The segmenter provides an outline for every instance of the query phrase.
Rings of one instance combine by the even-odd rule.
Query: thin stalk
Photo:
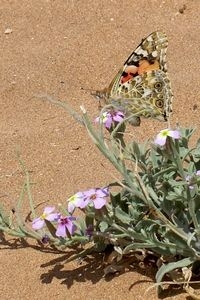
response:
[[[181,178],[185,178],[185,173],[183,167],[182,160],[180,159],[179,150],[178,152],[173,141],[172,140],[171,138],[170,140],[170,145],[172,149],[173,153],[174,161],[175,162],[177,166],[181,176],[183,177]],[[177,147],[179,147],[178,142],[176,143]]]
[[[26,184],[25,184],[28,196],[30,208],[34,219],[36,216],[33,200],[31,192],[30,183],[30,178],[29,173],[24,163],[18,155],[18,159],[23,171],[25,175],[26,180],[25,181]],[[21,200],[22,202],[22,199]]]
[[[25,192],[26,188],[26,179],[21,190],[20,194],[19,199],[16,206],[16,217],[18,225],[22,227],[23,225],[23,223],[20,217],[21,213],[20,215],[22,205]]]

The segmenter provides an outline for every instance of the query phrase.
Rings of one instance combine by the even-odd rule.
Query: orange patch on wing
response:
[[[154,70],[159,70],[160,68],[159,62],[157,60],[152,64],[151,64],[146,60],[142,60],[139,62],[138,73],[140,75],[141,75],[146,72]]]
[[[121,82],[122,84],[128,81],[134,77],[132,74],[127,74],[127,75],[122,77],[121,80]]]
[[[138,67],[134,66],[135,65],[130,65],[129,67],[128,65],[124,71],[126,74],[127,72],[127,75],[122,77],[121,80],[121,82],[122,84],[126,82],[134,77],[134,73],[135,75],[138,71]]]
[[[148,60],[144,59],[139,62],[139,67],[133,65],[127,66],[125,70],[123,71],[127,74],[126,76],[122,76],[121,81],[122,84],[128,81],[133,78],[135,74],[140,75],[144,74],[146,72],[154,70],[159,70],[160,68],[159,62],[156,59],[155,62],[152,64],[150,64]]]
[[[127,66],[124,71],[127,73],[131,73],[134,74],[138,72],[138,67],[133,65],[129,65],[131,66]]]

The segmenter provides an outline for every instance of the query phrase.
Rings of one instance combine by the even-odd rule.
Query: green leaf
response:
[[[125,213],[119,206],[115,208],[115,217],[119,220],[124,224],[128,224],[129,225],[132,220],[127,213]]]
[[[108,224],[104,221],[103,221],[99,223],[99,228],[101,232],[105,232],[108,228]]]
[[[197,259],[190,257],[186,258],[185,258],[176,262],[169,263],[167,264],[163,264],[159,269],[156,274],[156,282],[159,283],[161,282],[165,274],[166,274],[173,270],[180,268],[186,267],[192,265],[195,261]],[[158,288],[158,294],[161,290],[162,288],[160,285]]]
[[[51,222],[45,219],[45,223],[49,231],[53,237],[57,238],[56,234],[54,233],[56,233],[56,229]]]

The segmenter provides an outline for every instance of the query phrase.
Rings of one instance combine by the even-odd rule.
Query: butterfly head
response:
[[[91,91],[91,95],[95,97],[98,101],[99,101],[103,100],[106,104],[106,101],[108,97],[108,95],[107,88],[102,89],[104,90],[95,90]]]

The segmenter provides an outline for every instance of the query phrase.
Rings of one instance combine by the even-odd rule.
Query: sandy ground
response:
[[[15,150],[19,149],[31,173],[31,178],[34,183],[33,194],[36,205],[42,202],[50,204],[58,204],[77,191],[106,184],[111,180],[112,167],[108,164],[92,143],[85,130],[63,110],[34,96],[42,93],[63,101],[68,101],[76,110],[83,103],[93,118],[98,114],[97,104],[88,93],[80,89],[99,89],[107,86],[126,58],[143,37],[156,30],[166,31],[169,40],[168,55],[168,68],[174,94],[172,125],[178,122],[182,127],[195,126],[199,133],[199,103],[200,97],[199,88],[200,76],[198,71],[200,46],[199,42],[200,30],[200,0],[143,0],[139,1],[95,0],[76,1],[70,0],[36,0],[32,1],[0,0],[0,62],[1,67],[0,94],[0,130],[1,134],[0,147],[0,199],[6,207],[12,208],[18,199],[23,180]],[[96,260],[89,260],[80,265],[76,262],[63,264],[67,254],[46,253],[27,246],[13,247],[4,244],[0,246],[0,299],[59,299],[157,299],[155,289],[148,292],[148,296],[144,295],[145,290],[153,283],[155,272],[151,270],[138,270],[136,265],[130,271],[108,279],[103,278],[101,264]],[[140,139],[154,136],[159,130],[165,128],[165,124],[150,120],[144,120],[140,128],[132,129],[133,138]],[[164,293],[165,299],[186,299],[185,294],[179,290]]]

